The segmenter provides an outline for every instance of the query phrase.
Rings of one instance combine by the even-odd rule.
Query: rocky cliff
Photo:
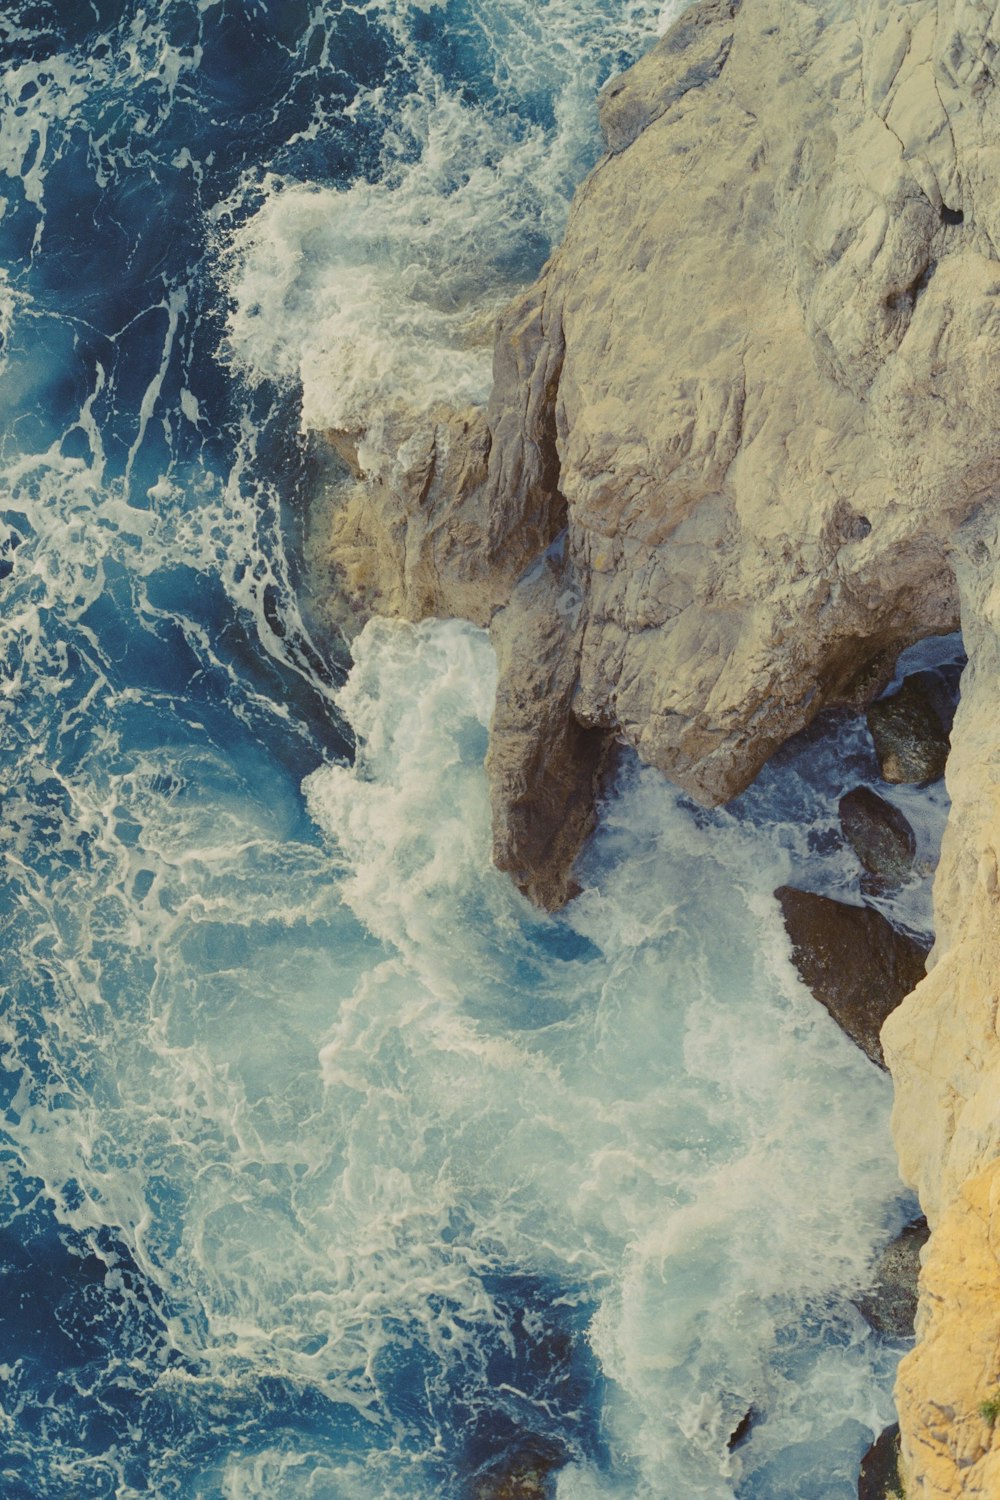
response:
[[[358,476],[334,523],[334,553],[348,593],[363,610],[464,615],[493,629],[501,673],[489,755],[497,860],[542,905],[564,901],[608,745],[617,736],[704,802],[725,800],[745,785],[777,745],[827,704],[870,700],[902,644],[963,622],[972,652],[949,775],[956,810],[938,880],[939,931],[932,972],[886,1029],[886,1053],[898,1082],[900,1157],[934,1227],[921,1314],[922,1341],[901,1374],[900,1399],[907,1495],[1000,1494],[993,1424],[978,1409],[1000,1385],[996,1123],[1000,1062],[997,1037],[998,735],[990,702],[999,652],[994,588],[1000,448],[1000,106],[995,85],[1000,19],[984,0],[709,0],[691,8],[649,56],[605,91],[601,111],[608,151],[579,192],[562,246],[500,324],[489,408],[437,414],[427,431],[409,432],[390,465],[365,467],[363,433],[330,435]]]
[[[993,1500],[1000,1494],[1000,1221],[1000,874],[1000,719],[997,712],[1000,671],[1000,539],[995,508],[986,505],[964,530],[959,569],[963,624],[969,655],[947,771],[952,807],[935,883],[936,941],[931,972],[887,1022],[881,1035],[895,1085],[894,1131],[903,1176],[917,1187],[933,1230],[922,1273],[916,1349],[902,1362],[897,1387],[905,1466],[911,1478],[907,1497],[975,1496]]]

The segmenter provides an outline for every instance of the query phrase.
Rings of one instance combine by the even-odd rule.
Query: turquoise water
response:
[[[296,524],[320,466],[307,427],[364,422],[375,462],[388,462],[400,429],[448,388],[474,400],[487,391],[489,310],[537,268],[563,223],[570,192],[598,151],[593,95],[603,79],[649,45],[663,19],[659,3],[322,4],[176,0],[154,5],[14,1],[0,19],[4,95],[0,124],[0,847],[2,851],[0,1496],[8,1500],[462,1497],[510,1454],[543,1464],[560,1498],[848,1500],[860,1452],[889,1416],[894,1350],[877,1347],[852,1307],[875,1248],[904,1218],[888,1135],[889,1085],[829,1024],[794,978],[770,889],[812,861],[834,888],[853,879],[843,854],[809,847],[869,750],[856,723],[790,754],[731,812],[699,814],[652,773],[624,760],[583,871],[584,894],[559,918],[540,917],[490,865],[483,757],[494,670],[487,638],[464,625],[370,626],[348,657],[312,641],[297,600]],[[751,1440],[732,1454],[727,1439],[753,1405]]]

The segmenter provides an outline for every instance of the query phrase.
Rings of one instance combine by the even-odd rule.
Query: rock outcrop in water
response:
[[[904,1339],[913,1337],[917,1304],[917,1290],[921,1253],[927,1242],[929,1232],[926,1220],[922,1217],[903,1228],[884,1249],[876,1266],[872,1287],[856,1303],[868,1323],[879,1333],[891,1338]]]
[[[784,886],[775,891],[792,946],[793,961],[806,985],[847,1035],[881,1068],[885,1065],[879,1034],[887,1017],[924,976],[927,947],[894,928],[881,913],[871,908],[848,905],[820,894]]]
[[[918,1346],[900,1373],[902,1456],[908,1498],[1000,1494],[1000,1437],[983,1410],[1000,1385],[1000,874],[1000,766],[995,697],[1000,663],[997,509],[1000,463],[1000,109],[996,83],[1000,20],[987,1],[708,0],[692,8],[641,63],[606,89],[601,108],[608,151],[579,192],[563,244],[499,326],[493,394],[486,412],[438,413],[427,441],[410,434],[393,470],[364,476],[336,522],[336,552],[347,590],[366,608],[407,615],[459,614],[494,628],[502,676],[490,751],[498,860],[544,905],[564,900],[607,743],[618,736],[699,799],[717,803],[743,788],[777,745],[828,704],[870,702],[902,645],[962,622],[972,650],[948,775],[955,806],[937,885],[938,935],[931,973],[887,1024],[883,1043],[898,1086],[896,1128],[904,1174],[918,1186],[933,1232],[924,1272]],[[339,436],[341,451],[354,456],[357,435]]]

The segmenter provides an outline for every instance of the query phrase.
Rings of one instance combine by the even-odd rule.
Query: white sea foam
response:
[[[887,1414],[865,1336],[841,1298],[864,1281],[870,1248],[893,1222],[895,1177],[886,1124],[888,1087],[794,979],[770,889],[789,869],[779,840],[723,814],[706,826],[652,773],[633,770],[610,803],[584,872],[587,888],[564,919],[537,915],[489,863],[488,809],[481,763],[494,669],[486,636],[462,626],[378,624],[367,627],[342,702],[363,741],[356,770],[330,765],[309,778],[306,795],[335,855],[295,840],[283,800],[237,777],[224,755],[162,745],[138,752],[119,737],[127,699],[110,693],[104,737],[62,782],[64,857],[47,884],[29,798],[5,812],[4,836],[36,861],[34,944],[57,955],[58,989],[43,1008],[47,1073],[29,1078],[34,1009],[7,1009],[3,1057],[25,1080],[12,1108],[11,1148],[69,1226],[83,1233],[112,1225],[169,1305],[164,1334],[186,1362],[159,1378],[162,1398],[230,1423],[264,1377],[357,1414],[369,1432],[370,1462],[331,1461],[328,1447],[260,1441],[202,1479],[228,1496],[339,1494],[364,1500],[439,1493],[434,1442],[417,1442],[392,1394],[393,1368],[414,1348],[425,1350],[427,1392],[444,1424],[452,1402],[444,1375],[460,1361],[481,1400],[490,1398],[483,1343],[504,1322],[483,1274],[512,1269],[586,1291],[598,1306],[589,1337],[609,1384],[604,1411],[613,1464],[601,1472],[581,1458],[560,1478],[560,1496],[729,1496],[741,1468],[744,1494],[774,1500],[850,1493],[849,1470],[863,1441]],[[726,1438],[751,1402],[767,1414],[739,1462],[727,1453]],[[825,1490],[797,1487],[800,1444],[826,1464]]]
[[[651,0],[631,0],[621,8],[556,0],[541,9],[522,0],[478,4],[469,8],[463,30],[504,88],[504,110],[470,104],[466,91],[445,81],[411,39],[408,7],[380,5],[377,17],[393,34],[412,73],[412,87],[384,137],[379,179],[339,189],[297,185],[272,175],[263,184],[264,203],[254,218],[231,238],[227,255],[233,308],[228,331],[229,354],[248,378],[301,382],[303,426],[366,432],[362,461],[372,470],[386,462],[413,424],[437,403],[482,402],[489,390],[493,313],[517,283],[530,278],[563,227],[571,191],[596,152],[596,89],[602,75],[637,55],[653,37],[660,7]],[[351,108],[362,113],[379,100],[360,98]]]
[[[177,46],[170,38],[169,6],[163,6],[159,16],[140,10],[113,38],[86,54],[46,50],[43,55],[8,67],[0,78],[0,173],[13,182],[37,214],[32,250],[38,252],[44,228],[46,177],[62,138],[74,127],[88,131],[92,165],[97,185],[105,187],[142,152],[140,137],[148,131],[153,120],[162,121],[169,115],[180,79],[196,70],[201,58],[201,45]],[[123,130],[115,111],[102,129],[92,129],[85,109],[103,89],[117,95],[120,111],[129,128]]]
[[[611,1386],[606,1416],[621,1452],[639,1455],[640,1469],[615,1494],[730,1496],[734,1479],[760,1471],[763,1496],[798,1495],[794,1446],[807,1442],[847,1493],[858,1444],[888,1411],[875,1388],[863,1328],[839,1297],[863,1283],[870,1249],[892,1219],[896,1180],[887,1127],[888,1086],[807,995],[791,969],[772,888],[788,874],[787,857],[768,833],[722,817],[699,827],[656,773],[634,771],[610,806],[587,864],[588,886],[565,920],[601,957],[564,964],[558,994],[538,997],[546,1025],[510,1037],[498,986],[491,1006],[474,995],[482,968],[512,966],[510,926],[533,922],[487,864],[485,796],[462,757],[471,724],[487,721],[480,686],[490,676],[486,641],[466,628],[379,626],[365,633],[346,703],[371,747],[351,792],[349,771],[317,771],[308,784],[310,805],[355,872],[343,891],[360,916],[400,949],[420,988],[366,987],[322,1053],[327,1090],[370,1091],[371,1064],[393,1034],[405,1046],[409,1085],[426,1078],[426,1103],[447,1126],[452,1181],[476,1181],[481,1227],[511,1258],[564,1278],[584,1272],[606,1287],[590,1336]],[[726,1439],[751,1403],[768,1416],[742,1460],[727,1454]],[[802,1331],[812,1315],[841,1330],[834,1347]],[[565,1475],[559,1495],[592,1494],[595,1476]],[[476,918],[455,942],[454,913],[459,890]],[[396,723],[400,676],[410,683],[410,704]],[[840,1448],[826,1436],[841,1424]]]

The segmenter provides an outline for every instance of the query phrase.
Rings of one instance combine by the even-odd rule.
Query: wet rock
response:
[[[572,877],[573,862],[596,820],[595,791],[612,749],[612,737],[605,730],[583,727],[572,712],[579,647],[579,602],[569,585],[564,565],[558,557],[546,557],[519,582],[510,604],[495,617],[490,631],[497,656],[499,678],[487,762],[493,817],[493,859],[498,868],[509,872],[520,889],[536,904],[548,910],[559,908],[579,890]]]
[[[854,850],[867,876],[865,888],[874,892],[894,889],[904,881],[911,871],[916,850],[916,839],[912,828],[902,812],[866,786],[858,786],[840,799],[838,811],[844,837]]]
[[[871,1290],[857,1301],[857,1306],[872,1328],[889,1338],[908,1338],[913,1336],[917,1302],[917,1284],[920,1268],[920,1254],[929,1237],[927,1221],[922,1217],[905,1227],[887,1246],[880,1257]]]
[[[879,1035],[884,1020],[924,976],[929,943],[921,943],[895,929],[881,914],[869,908],[850,906],[821,895],[785,886],[775,891],[792,945],[792,957],[802,979],[844,1031],[879,1067],[885,1067]]]
[[[869,707],[867,718],[884,780],[891,783],[919,783],[937,780],[943,775],[949,748],[950,707],[941,678],[934,672],[920,672],[907,677],[898,691],[890,697],[878,700]]]
[[[555,1472],[566,1463],[566,1453],[558,1445],[541,1438],[529,1438],[516,1445],[508,1455],[472,1476],[465,1490],[466,1500],[552,1500],[555,1490]]]
[[[903,1495],[899,1472],[900,1437],[898,1424],[894,1424],[884,1430],[862,1458],[858,1483],[858,1500],[898,1500]]]
[[[514,1468],[504,1473],[490,1475],[477,1480],[471,1494],[473,1500],[548,1500],[552,1493],[552,1484],[545,1471],[534,1466]]]
[[[728,1439],[727,1444],[728,1451],[734,1451],[743,1445],[749,1439],[753,1427],[757,1419],[758,1413],[752,1405],[746,1412]]]

